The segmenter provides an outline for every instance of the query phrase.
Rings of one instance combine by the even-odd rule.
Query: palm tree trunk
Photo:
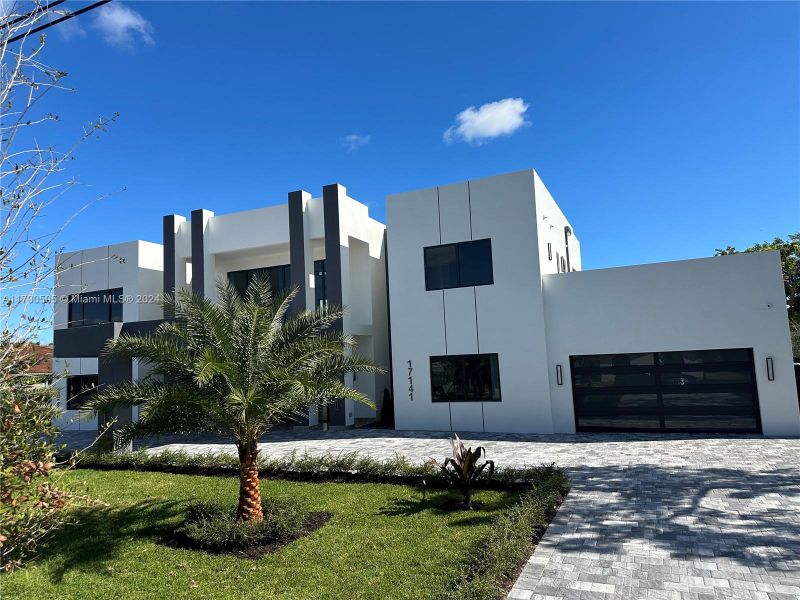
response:
[[[239,447],[240,471],[240,484],[239,499],[237,511],[237,518],[246,521],[262,521],[264,517],[261,502],[260,485],[258,473],[258,449],[256,443],[252,447]]]

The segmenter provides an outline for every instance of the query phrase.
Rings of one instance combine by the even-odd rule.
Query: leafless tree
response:
[[[45,107],[53,105],[58,93],[72,91],[64,84],[66,73],[43,62],[46,34],[32,31],[66,14],[39,0],[31,2],[11,2],[0,0],[0,295],[3,299],[0,308],[0,569],[13,569],[44,537],[62,522],[61,510],[71,496],[52,483],[54,419],[60,413],[53,401],[53,380],[33,379],[28,370],[37,359],[32,344],[52,322],[51,296],[54,282],[54,260],[59,236],[69,221],[49,230],[43,217],[76,183],[65,171],[79,145],[104,130],[117,116],[88,123],[73,145],[63,150],[38,142],[49,134],[48,126],[59,118]]]

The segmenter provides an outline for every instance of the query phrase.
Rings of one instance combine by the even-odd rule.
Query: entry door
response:
[[[577,431],[727,432],[759,433],[761,428],[752,348],[700,350],[570,356],[576,424]]]

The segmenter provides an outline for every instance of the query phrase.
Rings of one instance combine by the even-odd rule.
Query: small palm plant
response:
[[[183,290],[165,300],[175,319],[161,324],[153,335],[122,335],[107,345],[106,353],[143,361],[151,366],[150,375],[140,381],[103,387],[85,407],[95,414],[110,414],[115,407],[139,405],[139,420],[116,431],[115,442],[118,446],[147,435],[213,432],[230,437],[237,447],[240,464],[240,484],[237,518],[247,521],[263,521],[263,514],[258,471],[259,438],[277,424],[305,414],[311,406],[322,406],[336,399],[348,398],[373,406],[368,397],[344,385],[344,375],[349,372],[383,372],[373,361],[352,352],[355,346],[353,338],[331,328],[343,315],[343,308],[331,306],[289,315],[289,306],[297,291],[275,299],[268,279],[259,277],[252,281],[244,298],[228,283],[218,283],[218,303]]]
[[[472,511],[472,493],[476,481],[488,466],[488,477],[492,478],[494,471],[494,462],[488,459],[478,466],[479,459],[486,454],[484,447],[478,447],[473,451],[471,447],[467,448],[455,433],[450,442],[452,450],[452,456],[447,458],[441,463],[432,457],[429,462],[441,470],[453,487],[457,488],[462,493],[464,509]]]

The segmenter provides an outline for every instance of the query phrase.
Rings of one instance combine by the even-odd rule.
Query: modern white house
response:
[[[471,432],[561,433],[604,431],[761,433],[773,436],[800,435],[800,411],[793,369],[785,296],[778,253],[771,252],[582,271],[579,238],[535,171],[529,170],[388,196],[386,226],[369,217],[367,207],[349,197],[341,185],[326,185],[320,198],[301,191],[288,193],[288,203],[225,215],[195,209],[188,220],[175,214],[163,217],[163,243],[135,242],[62,254],[58,260],[54,344],[54,371],[69,370],[60,401],[67,410],[64,428],[96,428],[96,424],[76,420],[82,392],[95,386],[144,376],[146,367],[100,356],[104,343],[124,331],[150,332],[166,317],[153,299],[162,292],[186,287],[214,299],[216,281],[227,279],[242,290],[256,271],[267,270],[276,288],[299,287],[296,308],[311,308],[329,300],[350,307],[341,327],[357,339],[360,351],[388,368],[384,376],[361,375],[347,381],[375,401],[377,411],[347,401],[310,413],[303,426],[351,427],[393,412],[396,429]],[[115,416],[135,420],[136,413]]]
[[[800,434],[800,413],[793,369],[785,295],[778,252],[771,252],[582,271],[579,239],[535,171],[530,170],[388,196],[386,204],[395,422],[398,429],[539,433],[587,431],[712,432],[762,433],[776,436]]]
[[[205,209],[193,210],[189,220],[176,214],[163,217],[163,245],[139,241],[62,254],[57,259],[55,299],[54,373],[69,373],[62,381],[61,402],[66,414],[61,425],[66,429],[95,429],[98,424],[79,419],[79,409],[85,394],[100,385],[142,377],[146,372],[133,362],[100,356],[106,341],[125,332],[150,332],[171,315],[165,315],[157,296],[183,287],[215,299],[217,281],[229,280],[242,291],[256,272],[267,272],[277,292],[295,285],[300,291],[294,302],[297,308],[311,308],[327,302],[344,305],[349,309],[339,326],[358,341],[359,352],[382,364],[389,365],[385,253],[385,225],[369,217],[367,207],[348,196],[345,188],[337,184],[325,186],[320,198],[303,191],[290,192],[287,203],[219,216]],[[345,427],[376,419],[390,384],[388,375],[360,374],[355,382],[350,374],[348,383],[371,398],[378,410],[348,400],[336,402],[321,411],[311,411],[303,425],[317,425],[321,420],[331,427]],[[136,414],[116,415],[120,420],[136,419]]]

